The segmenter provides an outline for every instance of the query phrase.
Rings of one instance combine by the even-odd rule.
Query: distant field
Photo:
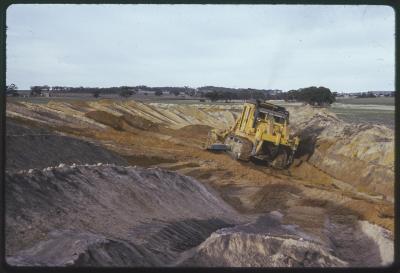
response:
[[[378,124],[385,125],[391,128],[395,128],[394,111],[386,110],[373,110],[375,109],[370,110],[353,108],[346,108],[348,109],[340,108],[333,108],[332,106],[331,111],[333,112],[340,118],[347,122],[352,123],[365,123]]]
[[[386,125],[391,128],[395,128],[395,102],[393,97],[380,97],[378,98],[338,98],[336,103],[332,104],[329,109],[341,119],[350,123],[366,123]],[[270,101],[273,103],[283,106],[298,106],[302,103],[290,103],[282,101]]]
[[[337,102],[339,103],[348,104],[359,104],[385,105],[395,105],[395,101],[394,97],[379,97],[375,98],[337,98]]]
[[[379,97],[377,98],[337,98],[337,102],[332,105],[331,110],[332,112],[336,113],[338,117],[348,122],[353,122],[358,123],[362,122],[376,124],[380,124],[385,125],[391,128],[395,128],[395,102],[394,97]]]

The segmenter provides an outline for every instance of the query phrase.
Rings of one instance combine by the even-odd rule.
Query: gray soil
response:
[[[190,177],[157,168],[124,167],[113,165],[89,165],[67,166],[63,164],[57,167],[6,174],[6,240],[7,262],[12,265],[57,266],[259,266],[263,267],[290,266],[375,266],[391,259],[392,253],[381,252],[393,246],[391,240],[381,235],[382,230],[369,224],[361,230],[359,222],[353,221],[352,225],[347,224],[327,223],[320,229],[324,236],[315,236],[294,225],[283,224],[281,213],[275,212],[256,215],[241,215],[219,198],[216,192]],[[363,230],[374,230],[375,241]]]
[[[28,170],[34,168],[45,168],[51,166],[57,166],[61,163],[70,164],[77,163],[75,164],[114,163],[120,165],[127,165],[127,162],[121,157],[114,153],[103,148],[98,145],[72,137],[60,135],[41,128],[34,128],[25,126],[12,121],[8,120],[6,126],[6,171]]]
[[[179,253],[196,246],[205,240],[213,231],[236,224],[243,218],[208,189],[194,179],[176,173],[155,168],[149,169],[111,165],[74,166],[64,166],[11,174],[6,174],[6,208],[7,222],[6,233],[7,255],[12,256],[6,261],[15,265],[81,265],[118,265],[122,266],[137,265],[167,265],[175,259]]]

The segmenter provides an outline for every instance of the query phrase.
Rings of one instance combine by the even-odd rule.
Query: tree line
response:
[[[141,91],[146,93],[147,92],[151,92],[159,96],[166,92],[173,95],[177,96],[180,94],[186,94],[192,96],[194,96],[196,92],[196,89],[185,86],[183,87],[149,87],[144,85],[136,86],[130,86],[108,87],[84,87],[82,86],[78,87],[58,86],[54,86],[42,85],[40,86],[31,86],[30,88],[32,96],[38,96],[45,92],[57,92],[80,93],[92,93],[94,97],[98,97],[102,94],[118,94],[122,97],[128,97]]]
[[[369,91],[367,92],[363,92],[357,95],[356,97],[359,98],[373,98],[377,97],[373,91]],[[393,90],[392,92],[384,94],[385,97],[393,97],[395,96],[395,92]]]
[[[157,96],[161,96],[165,93],[177,96],[181,94],[197,97],[214,101],[224,101],[258,99],[265,100],[271,100],[275,99],[289,101],[297,101],[306,103],[312,105],[329,105],[335,102],[335,97],[339,94],[336,92],[332,92],[329,88],[321,86],[320,87],[312,86],[284,92],[280,90],[241,88],[233,88],[210,86],[205,86],[197,88],[192,88],[187,86],[181,87],[149,87],[144,85],[134,86],[104,87],[79,87],[57,86],[41,85],[43,86],[30,86],[31,96],[41,96],[45,91],[50,92],[85,93],[91,93],[95,97],[99,97],[103,94],[117,94],[125,99],[139,92],[143,92],[146,96],[149,91]],[[6,87],[7,95],[18,96],[18,88],[15,84],[11,84]],[[376,97],[373,91],[359,93],[358,97],[362,98],[369,97]],[[395,92],[391,92],[388,96],[394,96]]]
[[[95,97],[99,97],[103,94],[118,94],[122,97],[127,98],[141,91],[145,94],[149,91],[159,97],[165,93],[177,96],[181,94],[203,98],[213,101],[217,101],[221,100],[226,101],[239,100],[260,99],[262,100],[277,99],[303,101],[311,104],[332,103],[335,99],[330,90],[324,87],[311,87],[294,90],[287,92],[283,92],[279,90],[255,89],[251,88],[234,88],[211,86],[205,86],[197,88],[192,88],[187,86],[181,87],[172,87],[168,86],[162,87],[150,87],[145,85],[133,86],[105,87],[78,87],[60,86],[36,85],[30,87],[30,96],[41,96],[45,92],[91,93]],[[6,88],[7,90],[16,94],[17,86],[12,84]]]
[[[225,101],[240,100],[259,99],[263,100],[274,99],[283,99],[283,93],[271,94],[265,92],[259,91],[253,91],[245,90],[237,92],[227,91],[220,91],[212,90],[214,91],[204,92],[200,93],[200,97],[203,97],[212,101],[224,100]]]
[[[263,100],[278,99],[282,99],[288,101],[299,101],[314,105],[321,105],[330,104],[335,101],[335,95],[331,92],[329,88],[323,87],[310,87],[284,92],[277,90],[233,88],[209,86],[205,86],[195,89],[187,86],[181,87],[149,87],[144,85],[136,86],[102,87],[78,87],[56,86],[43,85],[41,86],[30,86],[30,96],[41,96],[46,91],[76,93],[90,93],[96,98],[101,96],[101,94],[118,94],[124,98],[130,97],[140,91],[145,92],[153,92],[156,96],[160,96],[165,92],[177,96],[183,94],[204,98],[213,101],[217,101],[221,100],[225,101],[240,100],[259,99]],[[7,92],[14,96],[18,95],[17,91],[18,87],[13,83],[7,87]]]
[[[202,95],[206,98],[212,101],[225,100],[225,101],[238,100],[246,100],[253,99],[270,100],[275,99],[279,100],[303,102],[312,105],[320,105],[318,106],[328,105],[332,104],[335,100],[335,95],[338,94],[334,92],[332,93],[330,89],[325,87],[318,87],[312,86],[310,87],[302,88],[295,90],[291,90],[287,92],[271,92],[266,90],[264,91],[248,89],[249,90],[244,89],[239,92],[235,92],[220,90],[213,90]]]

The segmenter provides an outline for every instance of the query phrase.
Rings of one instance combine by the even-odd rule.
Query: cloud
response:
[[[12,5],[7,11],[7,83],[15,83],[21,88],[39,84],[81,86],[149,85],[190,86],[212,85],[242,87],[291,89],[312,85],[324,85],[338,91],[381,90],[394,90],[394,14],[391,8],[383,6],[295,6],[273,5],[36,5]]]

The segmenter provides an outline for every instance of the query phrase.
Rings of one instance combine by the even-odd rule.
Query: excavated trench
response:
[[[84,103],[78,107],[72,103],[54,102],[40,105],[25,103],[7,104],[6,245],[7,262],[14,265],[79,266],[350,266],[376,266],[390,264],[393,259],[393,231],[394,141],[393,130],[383,126],[351,125],[340,120],[327,110],[308,107],[287,107],[291,113],[291,126],[302,139],[294,164],[286,171],[276,171],[252,164],[232,161],[225,154],[211,154],[201,149],[210,128],[225,128],[232,124],[240,110],[238,105],[209,106],[158,104],[147,104],[130,101],[126,102],[98,101]],[[149,169],[132,166],[155,167]]]

